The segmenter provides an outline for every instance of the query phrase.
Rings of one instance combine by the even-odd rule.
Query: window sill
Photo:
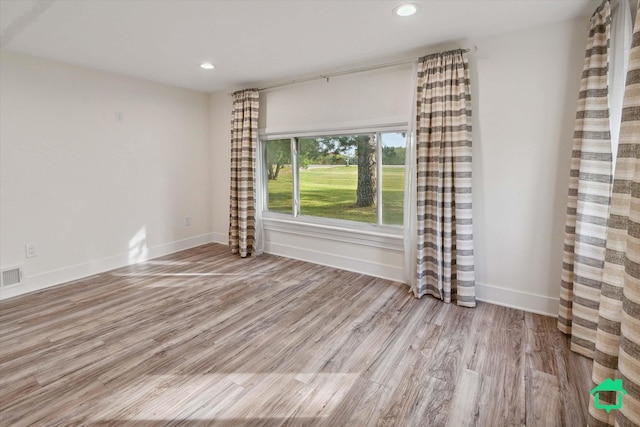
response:
[[[301,216],[294,218],[288,215],[283,215],[270,212],[263,212],[263,224],[265,231],[274,232],[321,239],[366,246],[403,252],[404,246],[403,231],[402,227],[384,226],[378,226],[371,224],[361,224],[355,223],[351,226],[332,224],[330,220],[321,219]]]

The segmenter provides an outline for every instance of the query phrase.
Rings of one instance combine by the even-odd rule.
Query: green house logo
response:
[[[628,394],[626,390],[623,389],[622,383],[622,379],[612,380],[611,378],[607,378],[589,392],[595,396],[595,400],[594,404],[595,408],[599,409],[603,409],[610,413],[614,409],[620,409],[622,406],[622,397],[617,393]],[[612,405],[606,404],[601,404],[599,400],[599,392],[616,392],[616,404]]]

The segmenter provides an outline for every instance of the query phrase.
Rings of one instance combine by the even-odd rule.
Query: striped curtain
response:
[[[625,426],[640,425],[640,9],[636,17],[627,77],[615,174],[608,225],[605,259],[599,307],[595,345],[595,353],[592,379],[596,385],[608,378],[619,378],[628,394],[624,395],[621,409],[608,413],[595,407],[592,395],[589,409],[590,427],[613,425]]]
[[[412,288],[414,295],[419,298],[427,293],[448,302],[456,301],[459,306],[475,307],[475,287],[472,218],[472,163],[471,110],[468,59],[463,49],[426,56],[420,59],[418,68],[416,114],[417,184],[417,279]]]
[[[256,199],[255,195],[257,142],[258,130],[259,92],[254,89],[249,89],[233,93],[234,97],[231,125],[231,162],[230,173],[231,177],[230,198],[230,213],[229,244],[233,253],[238,253],[242,257],[256,253]]]
[[[608,0],[599,7],[591,18],[589,38],[585,56],[574,131],[565,234],[559,315],[558,324],[560,330],[571,335],[571,350],[592,358],[594,354],[601,285],[605,255],[605,246],[612,182],[612,159],[608,99],[608,50],[610,34],[610,6]]]

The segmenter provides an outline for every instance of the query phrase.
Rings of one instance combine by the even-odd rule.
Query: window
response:
[[[406,144],[405,133],[401,131],[394,131],[299,137],[280,139],[263,138],[263,159],[266,178],[265,210],[295,216],[315,217],[382,225],[403,225],[404,168]]]
[[[266,145],[265,168],[267,173],[268,187],[268,210],[276,212],[291,213],[293,208],[292,187],[292,181],[293,177],[291,165],[291,139],[270,140]]]

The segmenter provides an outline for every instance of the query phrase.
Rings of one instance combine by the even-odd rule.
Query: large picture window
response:
[[[404,171],[406,144],[405,133],[401,131],[295,137],[283,139],[263,139],[263,159],[266,178],[265,210],[294,216],[315,217],[382,225],[402,225],[403,219]]]

